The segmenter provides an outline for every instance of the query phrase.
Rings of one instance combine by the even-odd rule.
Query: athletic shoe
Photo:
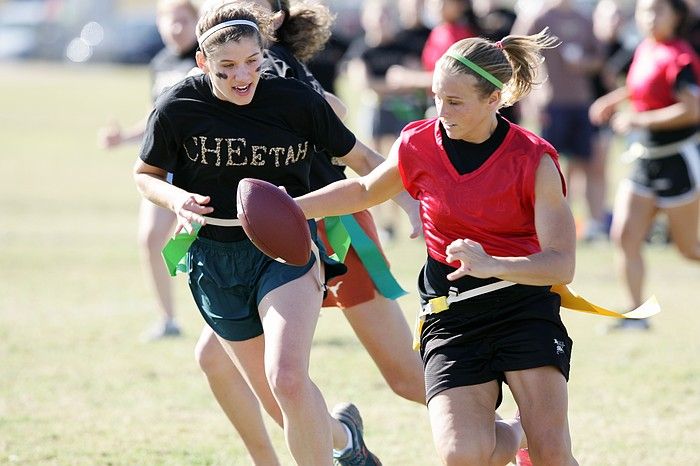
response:
[[[151,342],[170,337],[177,337],[182,334],[181,330],[177,323],[174,320],[170,319],[157,324],[144,334],[142,339],[147,342]]]
[[[587,223],[581,238],[584,242],[590,243],[598,241],[609,240],[609,224],[596,220],[590,219]]]
[[[650,324],[648,319],[619,319],[609,327],[609,331],[642,331],[646,331],[650,330]]]
[[[519,449],[516,455],[516,465],[519,466],[532,466],[532,463],[529,454],[529,450],[526,448],[523,448]]]
[[[363,438],[363,422],[358,409],[354,404],[348,403],[343,403],[336,406],[332,412],[332,416],[347,426],[350,431],[352,439],[352,446],[349,451],[338,457],[334,457],[334,466],[382,466],[380,460],[366,448]]]

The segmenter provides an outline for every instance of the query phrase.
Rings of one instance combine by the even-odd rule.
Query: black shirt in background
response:
[[[197,66],[195,56],[199,46],[195,43],[191,49],[179,54],[166,47],[159,52],[152,60],[149,65],[151,76],[151,96],[153,102],[168,88],[185,78],[191,70]]]

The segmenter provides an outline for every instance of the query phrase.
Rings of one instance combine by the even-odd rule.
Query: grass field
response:
[[[242,444],[219,411],[191,354],[202,323],[191,301],[183,277],[178,277],[178,310],[187,336],[153,344],[140,343],[139,334],[155,317],[151,296],[141,275],[135,244],[137,197],[130,172],[137,148],[131,147],[108,153],[96,149],[96,129],[112,117],[127,124],[137,120],[148,110],[147,74],[144,69],[57,67],[45,65],[0,66],[0,142],[0,448],[0,465],[247,465]],[[575,454],[583,466],[671,466],[695,464],[700,447],[700,318],[698,311],[700,268],[681,259],[673,249],[655,245],[648,249],[649,283],[664,308],[649,334],[603,334],[610,320],[562,311],[575,344],[570,387],[570,418]],[[437,466],[425,409],[392,396],[339,313],[331,309],[322,311],[312,358],[312,374],[331,404],[351,398],[361,407],[367,428],[367,441],[387,466]],[[592,299],[615,308],[626,308],[626,299],[615,278],[611,246],[605,244],[580,245],[574,287]],[[424,254],[421,245],[403,239],[386,248],[402,285],[411,292]],[[292,464],[279,429],[270,424],[270,430],[284,464]],[[415,292],[400,301],[411,322],[417,298]],[[515,408],[509,397],[500,410],[507,417]]]

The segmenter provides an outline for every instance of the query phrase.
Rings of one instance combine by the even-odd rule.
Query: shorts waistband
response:
[[[226,242],[217,241],[207,238],[201,237],[197,237],[195,242],[205,247],[212,249],[217,249],[227,251],[240,251],[254,246],[250,240],[246,238],[238,241]]]
[[[667,157],[681,152],[682,148],[688,144],[695,144],[700,142],[700,131],[683,140],[668,144],[656,146],[646,146],[638,142],[631,144],[628,150],[623,155],[625,159],[634,159],[638,158],[645,159],[653,159]]]

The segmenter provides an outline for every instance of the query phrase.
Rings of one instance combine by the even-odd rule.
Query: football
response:
[[[285,191],[270,183],[262,180],[250,178],[245,178],[238,184],[237,195],[237,203],[238,217],[245,232],[256,247],[273,259],[296,266],[302,266],[308,263],[311,252],[311,237],[307,221],[298,205]]]

